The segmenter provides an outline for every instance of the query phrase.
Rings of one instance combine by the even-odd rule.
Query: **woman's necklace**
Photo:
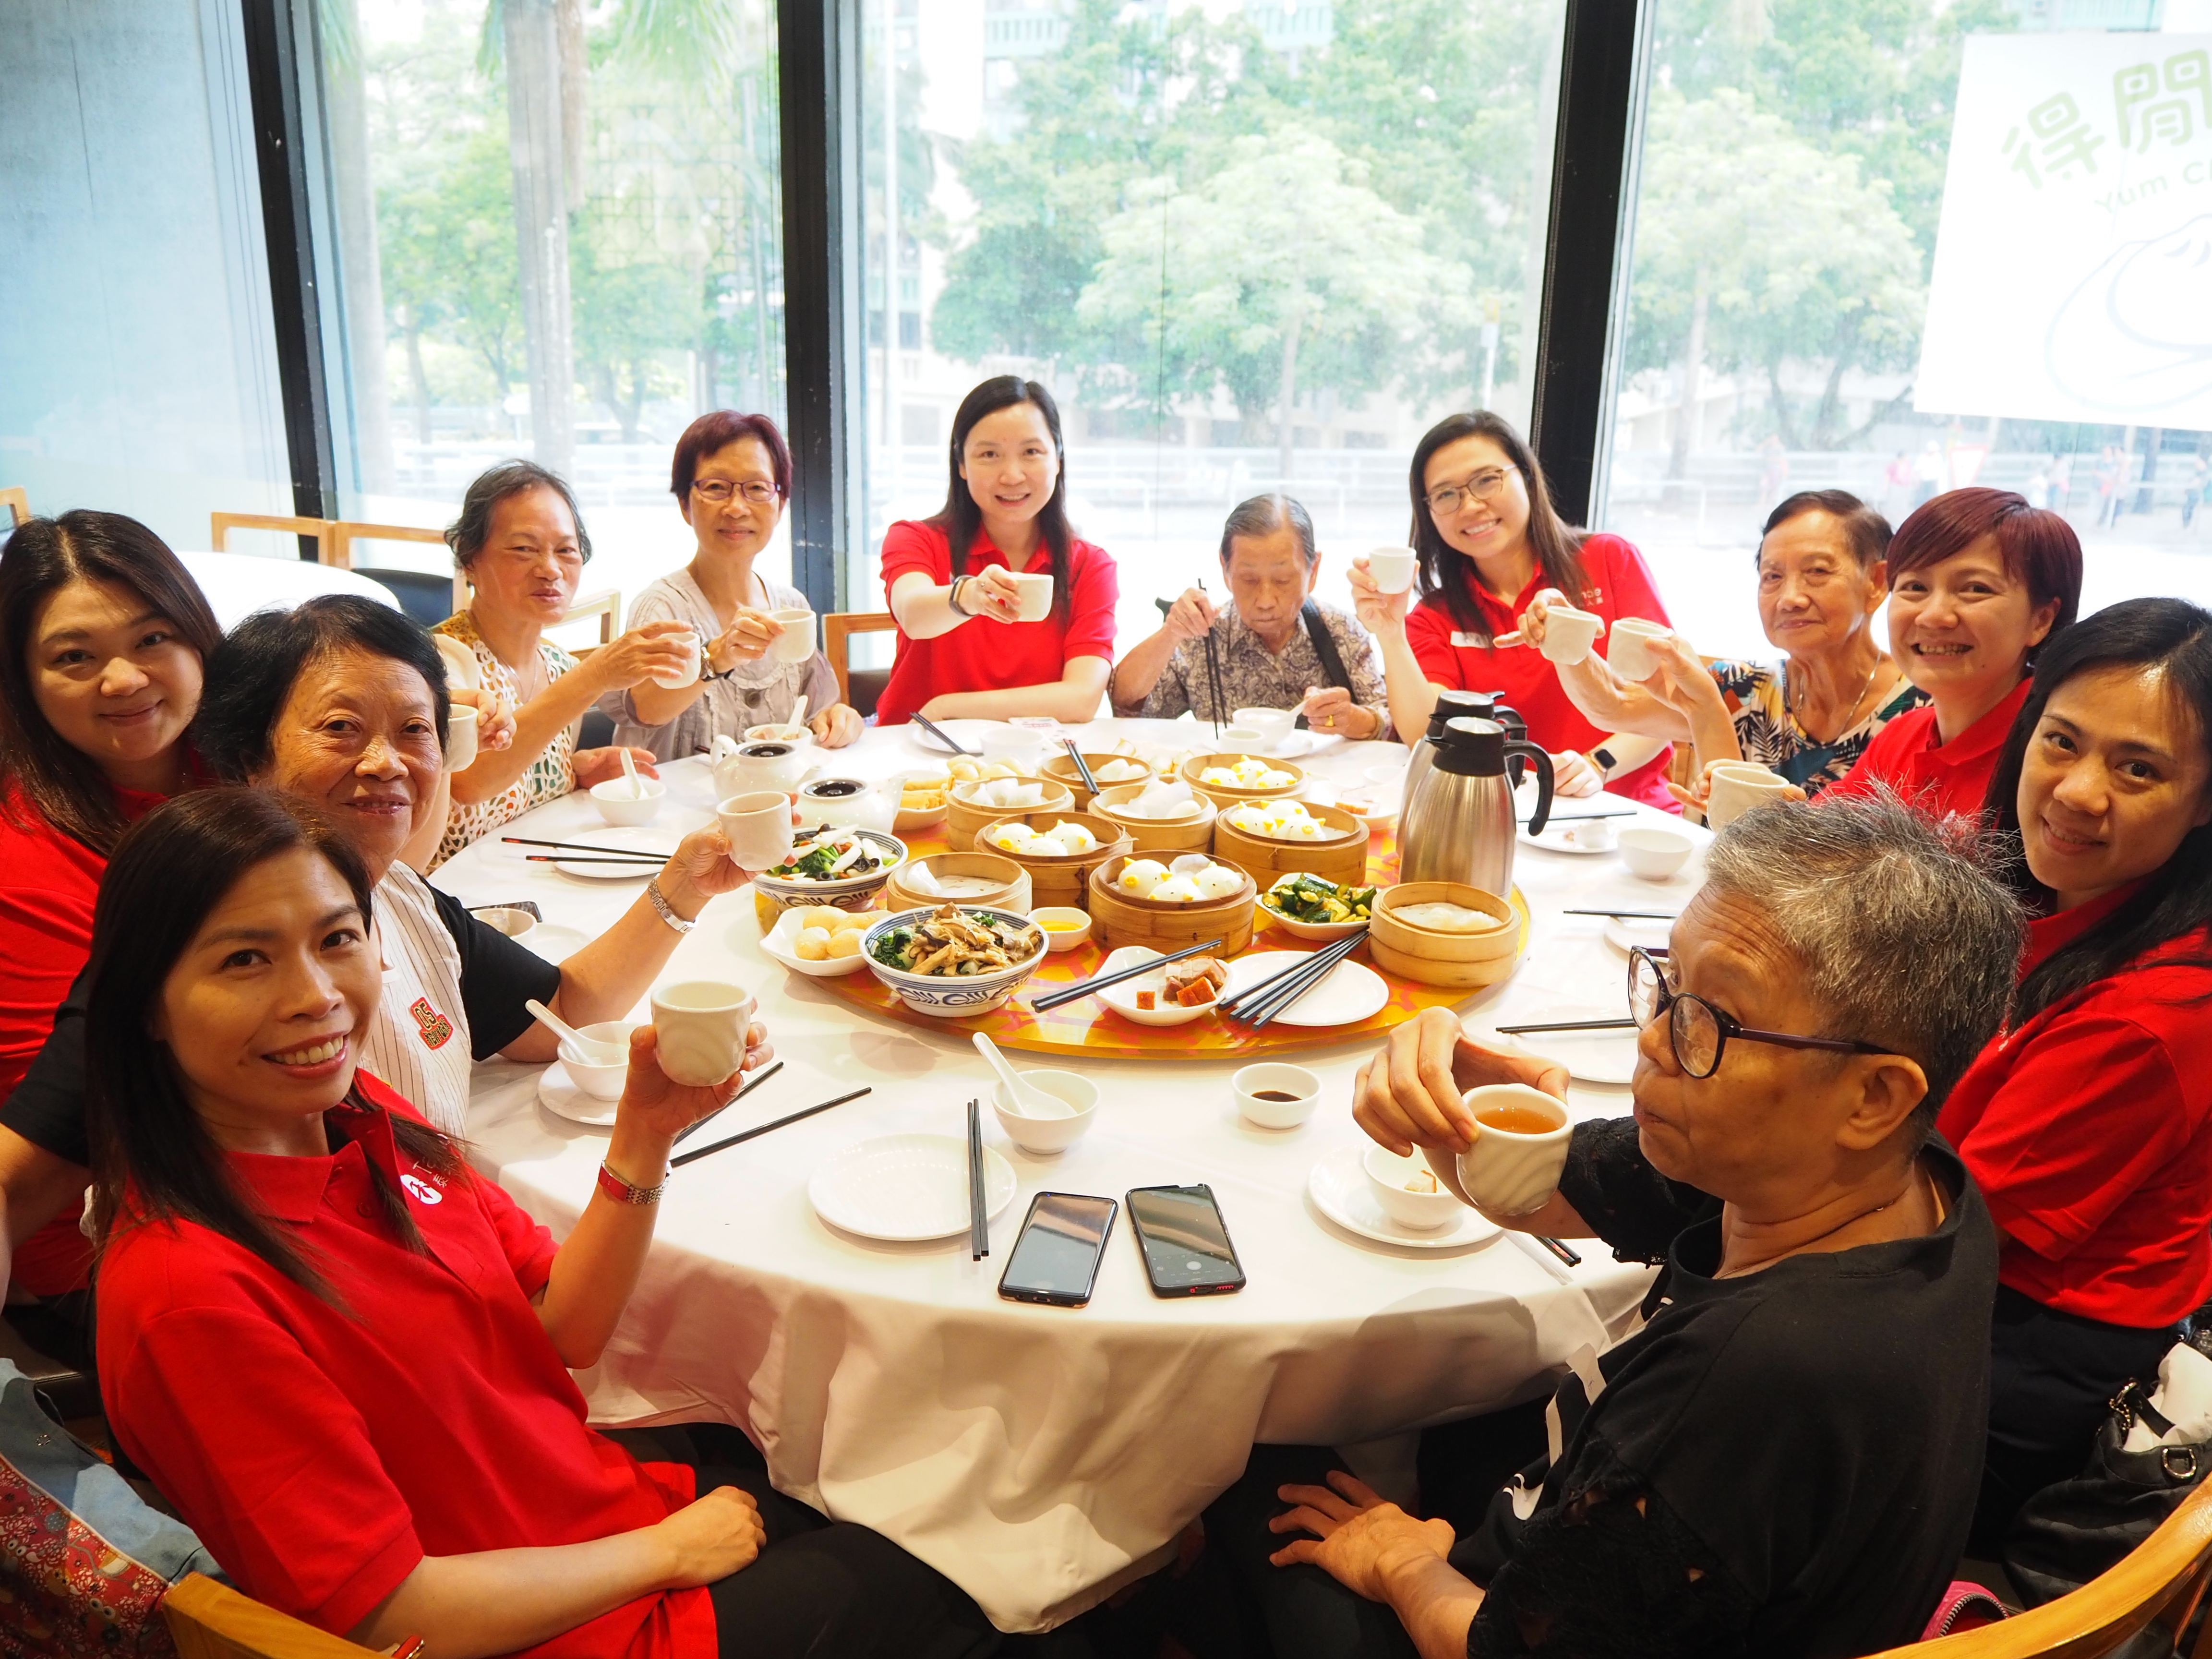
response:
[[[1858,709],[1872,689],[1883,661],[1881,654],[1878,652],[1859,692],[1844,713],[1838,734],[1851,730]],[[1789,699],[1790,712],[1802,731],[1805,729],[1802,715],[1802,683],[1792,683],[1790,688]]]

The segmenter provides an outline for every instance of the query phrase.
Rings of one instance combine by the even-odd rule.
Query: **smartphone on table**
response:
[[[1079,1307],[1088,1303],[1119,1206],[1111,1198],[1041,1191],[1032,1200],[998,1290],[1002,1297],[1054,1306]]]
[[[1133,1224],[1153,1291],[1161,1297],[1230,1294],[1244,1287],[1247,1280],[1209,1185],[1202,1184],[1132,1189],[1126,1194]]]

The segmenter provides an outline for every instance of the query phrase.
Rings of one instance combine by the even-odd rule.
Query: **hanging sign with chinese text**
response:
[[[1966,43],[1915,400],[1919,411],[2212,429],[2212,35],[2040,33],[1971,36]]]

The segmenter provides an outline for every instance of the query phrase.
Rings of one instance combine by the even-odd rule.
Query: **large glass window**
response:
[[[881,603],[878,550],[889,522],[933,512],[945,500],[949,425],[962,395],[986,375],[1017,372],[1049,385],[1064,412],[1071,509],[1080,530],[1119,561],[1125,642],[1158,625],[1153,603],[1208,572],[1227,509],[1249,495],[1282,488],[1312,510],[1326,550],[1322,593],[1341,599],[1348,556],[1406,539],[1409,453],[1423,430],[1447,410],[1487,404],[1525,422],[1542,256],[1563,3],[1553,0],[863,0],[865,541],[849,574],[856,607]]]
[[[782,270],[773,6],[766,0],[586,4],[583,0],[319,0],[328,206],[325,232],[338,247],[342,318],[326,315],[326,337],[343,360],[342,496],[349,517],[435,527],[448,521],[469,479],[498,459],[527,456],[564,474],[576,485],[598,551],[586,587],[619,586],[627,595],[690,558],[693,545],[666,488],[673,441],[699,412],[728,406],[785,419]],[[392,542],[365,554],[379,564],[442,568],[439,550]],[[788,575],[787,538],[780,537],[769,574]]]
[[[1595,520],[1641,545],[1685,634],[1708,651],[1772,658],[1758,624],[1749,560],[1766,512],[1789,492],[1829,486],[1851,490],[1897,520],[1937,491],[1977,483],[2014,489],[2069,517],[2086,549],[2085,610],[2137,592],[2212,596],[2212,512],[2203,499],[2212,452],[2212,378],[2204,322],[2212,191],[2212,40],[2170,31],[2212,27],[2203,0],[1645,0],[1656,8],[1606,486]]]

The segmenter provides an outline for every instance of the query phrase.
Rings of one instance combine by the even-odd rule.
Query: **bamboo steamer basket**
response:
[[[1215,860],[1245,878],[1243,890],[1230,897],[1189,904],[1157,903],[1118,892],[1111,884],[1132,855],[1125,854],[1095,867],[1090,876],[1090,910],[1094,919],[1094,939],[1105,951],[1127,945],[1143,946],[1167,953],[1214,939],[1221,940],[1217,954],[1224,958],[1243,951],[1251,941],[1259,888],[1249,872],[1229,860]]]
[[[886,909],[891,912],[939,905],[945,902],[1008,910],[1024,915],[1035,907],[1030,875],[1023,866],[999,853],[950,853],[926,856],[895,868],[885,890]],[[901,878],[916,866],[927,864],[936,876],[969,877],[991,880],[998,884],[990,890],[948,896],[921,892],[906,884]]]
[[[1148,784],[1141,781],[1102,787],[1090,811],[1109,820],[1132,836],[1135,853],[1164,851],[1177,854],[1193,851],[1212,851],[1218,810],[1210,798],[1193,791],[1196,811],[1186,818],[1162,820],[1125,816],[1115,809],[1134,799]]]
[[[1084,785],[1073,757],[1063,751],[1047,759],[1040,769],[1040,775],[1048,781],[1056,782],[1071,792],[1076,811],[1092,811],[1094,793]],[[1127,754],[1085,752],[1083,758],[1095,776],[1102,767],[1118,762],[1143,767],[1144,776],[1121,782],[1140,786],[1152,779],[1153,772],[1151,765]],[[1121,786],[1108,783],[1103,788],[1110,789]]]
[[[1033,886],[1032,908],[1052,905],[1087,908],[1087,876],[1095,866],[1132,852],[1132,842],[1123,827],[1097,815],[1049,810],[1035,810],[996,817],[976,835],[977,854],[1005,859],[1026,872]],[[1073,823],[1089,830],[1100,844],[1089,853],[1034,858],[988,843],[987,835],[1004,824],[1022,823],[1042,833],[1060,822]]]
[[[1513,973],[1521,952],[1522,932],[1519,915],[1509,901],[1468,884],[1450,882],[1418,882],[1389,887],[1377,895],[1367,938],[1370,957],[1375,966],[1400,977],[1428,985],[1454,988],[1480,988],[1496,983]],[[1444,933],[1402,921],[1392,912],[1407,905],[1442,901],[1486,913],[1498,920],[1498,927],[1480,933]]]
[[[1358,817],[1335,805],[1308,805],[1310,816],[1335,832],[1328,838],[1308,841],[1279,840],[1235,826],[1230,819],[1233,806],[1252,798],[1241,796],[1237,802],[1221,807],[1214,834],[1214,850],[1248,871],[1264,886],[1272,886],[1277,876],[1296,872],[1308,872],[1340,884],[1364,885],[1370,831]]]
[[[1209,786],[1199,781],[1205,771],[1215,766],[1231,767],[1247,756],[1235,752],[1189,755],[1182,761],[1177,776],[1221,809],[1244,800],[1270,800],[1295,795],[1307,781],[1304,769],[1288,762],[1269,759],[1264,756],[1250,757],[1262,761],[1269,769],[1290,775],[1291,784],[1270,789],[1234,786]]]
[[[984,787],[981,782],[965,781],[954,784],[947,794],[946,838],[952,850],[962,852],[975,850],[976,835],[988,826],[1006,817],[1035,812],[1056,812],[1065,815],[1075,810],[1073,797],[1056,780],[1024,774],[1012,781],[1042,783],[1046,790],[1044,801],[1035,808],[982,805],[969,798],[969,793]]]

